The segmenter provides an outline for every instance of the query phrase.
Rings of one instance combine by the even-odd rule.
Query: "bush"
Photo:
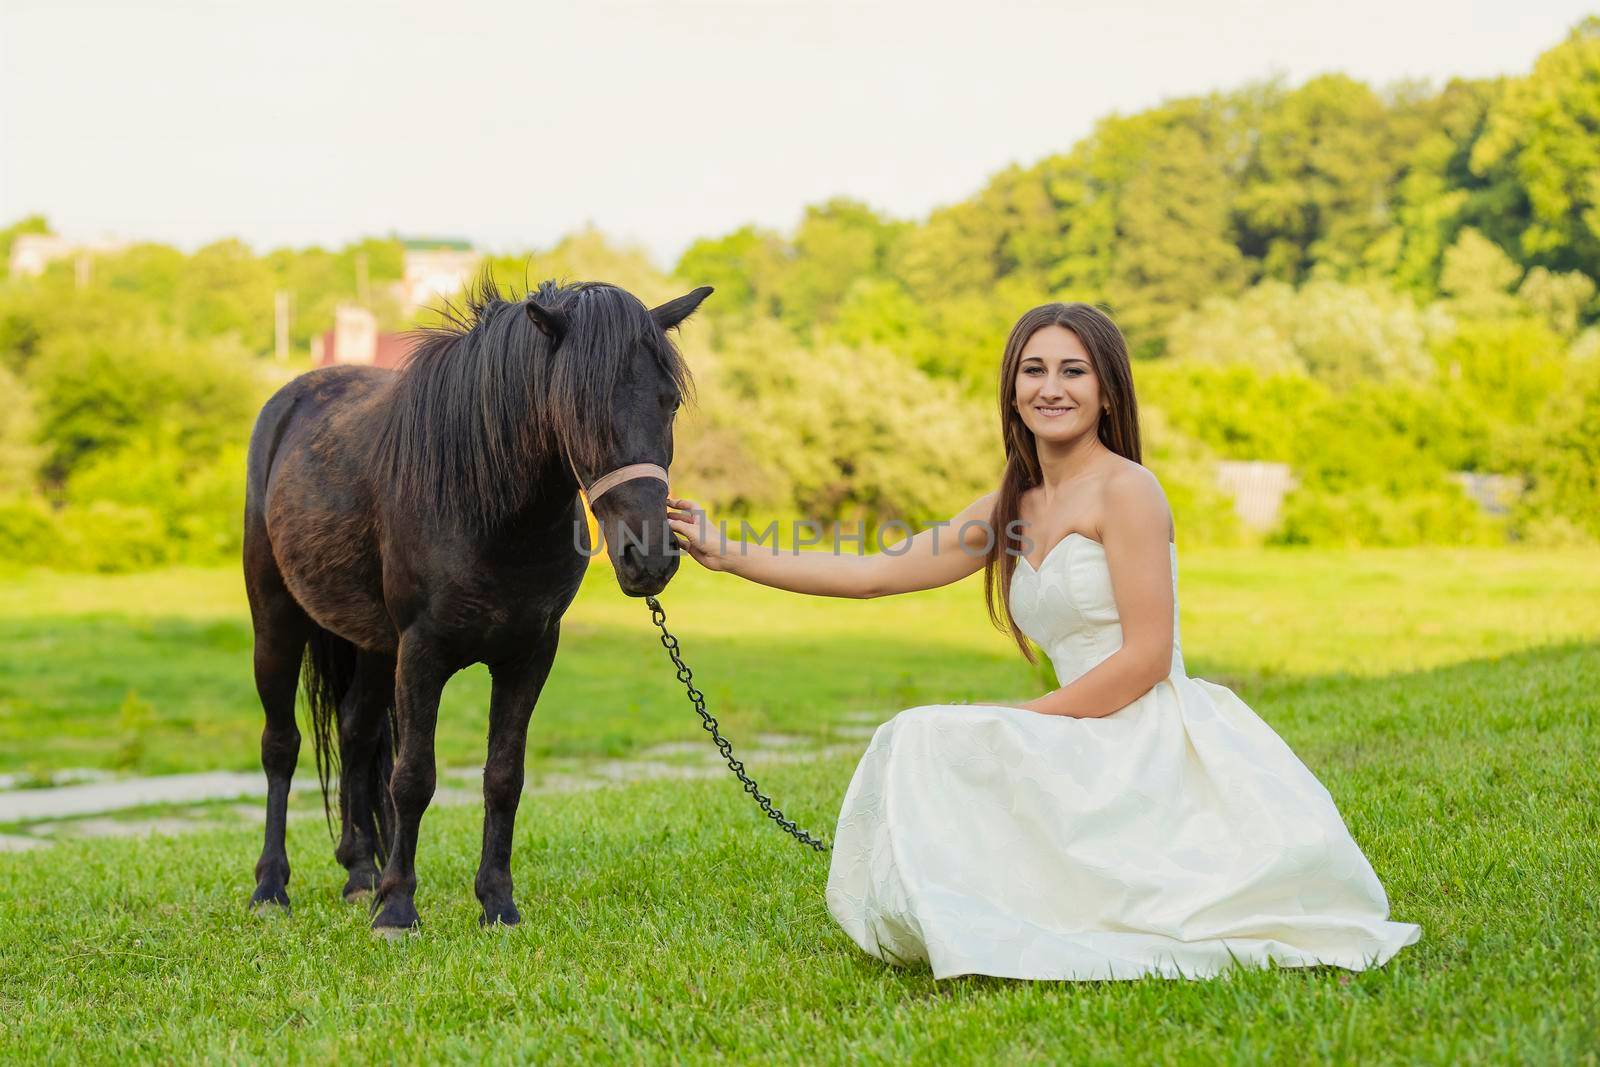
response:
[[[240,549],[244,487],[244,445],[232,444],[211,455],[192,456],[177,444],[182,432],[168,423],[153,434],[138,439],[116,451],[98,455],[82,467],[67,484],[64,495],[70,513],[104,503],[132,510],[145,510],[157,518],[164,537],[172,546],[171,556],[194,562],[210,562],[229,557]],[[128,547],[135,552],[143,551],[137,540]]]
[[[1530,485],[1513,510],[1512,527],[1518,537],[1534,543],[1600,542],[1600,360],[1591,359],[1574,365],[1566,388],[1550,396],[1539,418],[1540,431],[1525,438],[1524,464]]]
[[[946,518],[998,483],[999,447],[989,408],[964,396],[954,383],[931,378],[901,358],[881,350],[856,350],[832,343],[804,350],[771,322],[750,330],[741,343],[717,354],[716,362],[699,375],[702,408],[713,425],[731,436],[762,471],[766,491],[757,498],[732,502],[747,510],[794,511],[814,520],[876,523],[893,517],[913,522]]]
[[[61,541],[61,534],[54,511],[41,499],[31,495],[19,495],[0,502],[0,561],[23,566],[74,566],[75,562]]]
[[[1166,352],[1179,360],[1215,366],[1247,366],[1266,375],[1308,375],[1339,390],[1363,383],[1424,380],[1433,374],[1427,343],[1449,329],[1449,319],[1437,309],[1420,309],[1409,297],[1375,285],[1358,286],[1314,280],[1298,290],[1280,282],[1264,282],[1235,299],[1210,299],[1197,311],[1179,316],[1168,331]]]
[[[52,485],[62,483],[97,454],[114,451],[170,427],[180,448],[191,455],[215,455],[224,445],[245,439],[258,390],[242,352],[226,344],[197,344],[143,329],[115,334],[67,334],[49,338],[43,344],[36,370],[30,375],[38,408],[40,438],[47,447],[43,473]]]
[[[1397,495],[1376,484],[1357,485],[1340,492],[1303,486],[1291,492],[1285,499],[1279,524],[1267,540],[1274,544],[1343,547],[1399,546],[1423,544],[1493,544],[1505,541],[1504,522],[1483,515],[1461,488],[1446,481],[1425,489],[1412,489]]]

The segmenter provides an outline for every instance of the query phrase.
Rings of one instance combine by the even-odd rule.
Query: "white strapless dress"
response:
[[[1073,719],[990,705],[933,705],[906,709],[877,729],[850,783],[838,823],[826,893],[827,909],[862,949],[891,963],[928,962],[936,979],[970,973],[1029,979],[1115,979],[1212,976],[1231,966],[1335,966],[1357,970],[1382,964],[1421,935],[1418,925],[1388,921],[1387,894],[1343,822],[1329,793],[1280,738],[1229,689],[1185,674],[1175,619],[1172,673],[1133,703],[1101,719]],[[1020,558],[1010,589],[1012,611],[1024,633],[1046,650],[1063,685],[1120,648],[1121,630],[1103,547],[1089,537],[1073,533],[1053,547],[1037,570]]]

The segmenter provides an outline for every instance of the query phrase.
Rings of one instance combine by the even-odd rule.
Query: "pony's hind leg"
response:
[[[394,695],[396,659],[392,656],[362,651],[358,653],[353,681],[339,708],[341,838],[335,854],[349,874],[342,894],[347,901],[364,900],[375,890],[379,876],[379,864],[388,850],[387,834],[392,831],[392,819],[387,817],[389,776],[393,763],[393,739],[390,724]]]
[[[395,680],[396,715],[399,732],[399,749],[389,781],[395,824],[388,854],[375,899],[377,913],[373,921],[373,931],[386,935],[404,933],[420,925],[414,899],[416,884],[415,860],[421,819],[437,786],[434,745],[439,701],[445,684],[456,668],[442,658],[439,647],[413,627],[401,636]]]
[[[480,921],[484,926],[518,924],[521,916],[514,902],[510,862],[515,818],[523,786],[528,725],[537,700],[550,671],[559,641],[558,624],[521,661],[494,667],[487,756],[483,779],[485,806],[481,860],[474,887],[483,909]]]
[[[255,636],[254,659],[255,681],[266,719],[261,742],[261,757],[268,784],[264,846],[255,868],[256,888],[250,901],[253,908],[290,907],[286,888],[290,873],[285,842],[288,795],[299,752],[300,734],[295,721],[296,694],[309,621],[281,584],[276,592],[261,589],[253,582],[250,587]]]

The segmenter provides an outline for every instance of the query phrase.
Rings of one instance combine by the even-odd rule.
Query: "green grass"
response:
[[[70,766],[149,772],[257,768],[261,714],[250,675],[251,636],[240,577],[231,569],[172,571],[124,576],[26,574],[0,583],[0,772],[43,774]],[[1248,700],[1259,683],[1336,674],[1374,677],[1600,635],[1600,558],[1592,554],[1430,549],[1356,552],[1185,551],[1180,560],[1181,625],[1190,672],[1239,687]],[[865,710],[888,713],[920,703],[1031,697],[1049,687],[985,621],[977,578],[938,590],[864,603],[800,597],[705,572],[690,564],[661,598],[714,714],[737,736],[763,730],[819,737],[840,714]],[[658,742],[697,736],[693,718],[641,602],[621,595],[606,565],[593,567],[564,623],[561,650],[530,731],[530,757],[624,755]],[[458,675],[446,690],[437,750],[442,765],[481,765],[487,724],[488,674],[480,667]]]
[[[1593,1063],[1600,1044],[1600,793],[1596,723],[1600,654],[1578,644],[1381,679],[1327,679],[1261,709],[1327,784],[1390,893],[1396,919],[1421,923],[1424,937],[1381,970],[1354,975],[1335,970],[1244,973],[1210,983],[1026,983],[974,978],[935,983],[926,971],[893,970],[861,954],[832,923],[821,904],[826,863],[768,829],[731,781],[644,784],[572,796],[525,799],[514,864],[526,921],[518,931],[480,932],[470,886],[477,856],[478,814],[459,808],[429,814],[420,857],[424,934],[403,944],[372,941],[363,912],[337,899],[342,879],[319,821],[291,825],[293,917],[262,922],[244,912],[257,834],[224,830],[168,839],[74,843],[0,860],[5,983],[0,983],[0,1057],[9,1061],[77,1060],[484,1061],[715,1059],[743,1062],[1276,1062]],[[765,778],[801,819],[826,825],[849,779],[849,761],[776,767]]]
[[[423,935],[396,945],[371,939],[363,912],[338,900],[342,878],[320,817],[290,823],[293,917],[263,922],[245,912],[260,831],[222,828],[170,839],[73,841],[0,860],[0,1061],[351,1060],[478,1062],[568,1060],[791,1062],[1600,1062],[1600,567],[1592,556],[1423,551],[1383,553],[1186,553],[1182,565],[1185,647],[1192,674],[1233,682],[1327,786],[1390,894],[1394,918],[1422,924],[1423,937],[1379,971],[1242,972],[1215,982],[1030,983],[974,978],[935,983],[926,970],[894,970],[857,951],[823,910],[826,863],[768,828],[733,781],[659,782],[523,800],[513,864],[526,923],[516,931],[480,932],[473,892],[480,814],[468,806],[429,813],[419,854]],[[663,600],[720,717],[743,728],[808,733],[842,712],[1023,691],[1037,684],[982,621],[971,586],[865,604],[807,600],[689,571]],[[0,624],[51,652],[24,657],[12,646],[1,669],[8,715],[72,694],[86,711],[45,720],[80,725],[81,754],[124,742],[92,727],[93,665],[105,661],[101,690],[117,701],[132,687],[151,705],[146,751],[184,737],[166,716],[206,717],[181,665],[206,666],[221,693],[240,651],[184,644],[217,624],[240,625],[228,575],[192,572],[105,581],[34,575],[0,593]],[[597,572],[581,597],[534,733],[545,750],[582,749],[596,733],[617,749],[698,734],[643,612]],[[792,817],[829,831],[854,764],[838,759],[750,768]],[[451,714],[473,721],[449,736],[447,759],[480,761],[482,711],[454,687]],[[221,720],[252,746],[256,715],[245,688],[215,710]],[[19,764],[74,761],[47,737]],[[147,623],[143,655],[115,642]],[[8,716],[5,744],[35,738]],[[176,749],[197,760],[207,747],[188,740]]]

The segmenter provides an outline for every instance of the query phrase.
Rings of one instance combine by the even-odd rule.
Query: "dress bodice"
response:
[[[1079,533],[1070,533],[1051,548],[1036,571],[1026,558],[1019,556],[1009,589],[1011,612],[1023,633],[1041,647],[1051,659],[1058,680],[1063,686],[1112,655],[1122,644],[1122,629],[1103,546],[1095,540]],[[1174,593],[1173,644],[1171,676],[1186,677],[1179,639],[1177,611],[1177,562],[1175,546],[1171,546]]]

